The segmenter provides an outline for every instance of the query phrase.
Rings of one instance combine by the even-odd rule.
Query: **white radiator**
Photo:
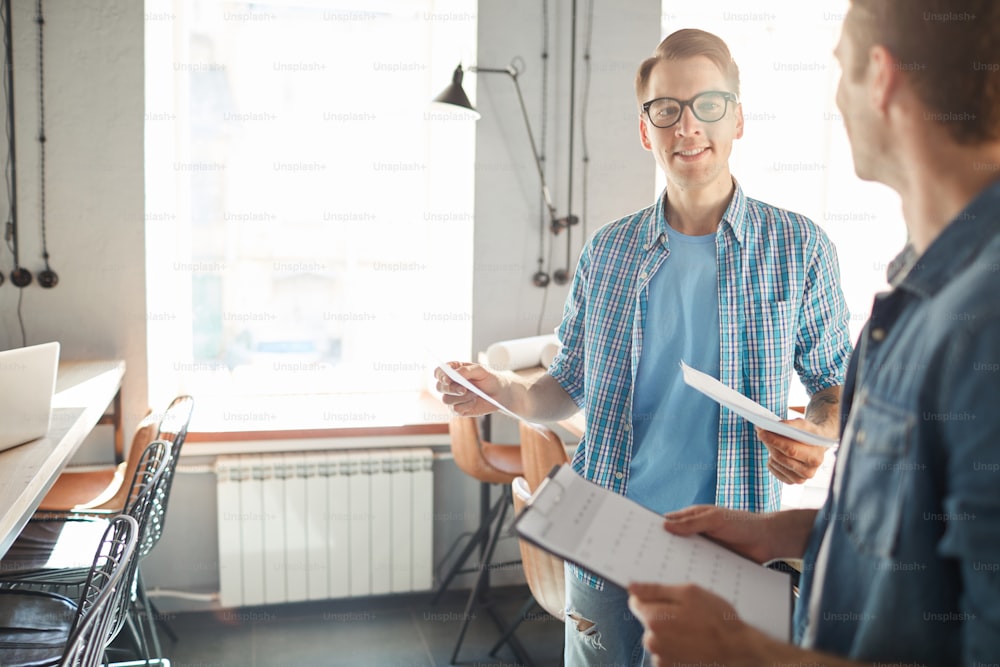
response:
[[[227,607],[429,590],[432,586],[433,508],[432,457],[431,449],[335,451],[221,456],[216,461],[221,605]]]

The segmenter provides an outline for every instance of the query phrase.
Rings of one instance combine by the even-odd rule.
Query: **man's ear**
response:
[[[648,128],[646,118],[640,114],[639,121],[640,142],[644,149],[648,151],[652,151],[652,146],[648,136]]]
[[[868,86],[872,104],[881,116],[887,114],[889,102],[892,97],[899,82],[899,68],[898,61],[888,49],[881,45],[874,45],[869,52],[869,61],[867,71]]]
[[[744,119],[742,107],[742,103],[737,103],[735,110],[736,126],[736,131],[735,138],[739,139],[743,136],[744,128]]]

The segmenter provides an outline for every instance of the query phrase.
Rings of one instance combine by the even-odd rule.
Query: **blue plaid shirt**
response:
[[[716,233],[719,295],[720,349],[720,381],[780,415],[786,412],[790,375],[794,368],[809,394],[841,384],[851,349],[848,326],[849,313],[840,285],[836,250],[824,232],[806,217],[746,197],[737,182],[734,194]],[[633,442],[631,423],[634,379],[642,348],[650,279],[669,253],[669,230],[664,213],[664,193],[654,205],[602,227],[583,249],[558,334],[563,346],[548,371],[585,412],[585,434],[572,461],[573,468],[584,477],[618,493],[626,493]],[[781,482],[767,471],[768,453],[748,422],[723,407],[719,416],[717,505],[753,511],[777,510],[780,498]]]

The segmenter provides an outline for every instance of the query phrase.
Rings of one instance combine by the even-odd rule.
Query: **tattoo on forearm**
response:
[[[840,387],[832,387],[827,389],[819,391],[811,397],[805,413],[805,419],[816,424],[822,424],[831,419],[836,418],[839,414],[840,398]]]

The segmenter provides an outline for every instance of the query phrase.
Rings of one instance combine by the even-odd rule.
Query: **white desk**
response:
[[[49,433],[44,437],[10,449],[0,453],[0,557],[5,553],[36,509],[67,463],[93,428],[100,422],[109,405],[114,401],[120,418],[118,396],[125,369],[125,361],[96,361],[92,362],[65,362],[60,364],[53,404],[54,408]]]

